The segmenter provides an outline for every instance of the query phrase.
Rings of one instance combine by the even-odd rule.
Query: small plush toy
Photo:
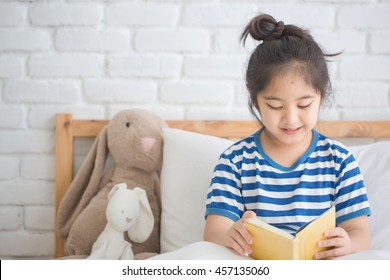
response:
[[[144,242],[150,235],[153,229],[154,221],[153,214],[148,201],[145,191],[137,187],[133,189],[128,189],[126,183],[122,183],[114,186],[108,194],[108,204],[106,210],[106,217],[108,222],[104,230],[99,236],[97,240],[93,245],[91,255],[87,258],[92,259],[120,259],[125,260],[134,259],[131,243],[124,239],[124,232],[127,231],[130,240],[139,243]]]
[[[154,114],[145,110],[137,109],[120,111],[99,134],[95,140],[85,159],[64,196],[60,204],[58,212],[58,231],[60,236],[65,239],[65,254],[69,256],[90,256],[92,246],[107,224],[106,211],[108,200],[107,196],[113,186],[119,183],[125,183],[129,189],[139,187],[145,190],[153,215],[154,221],[153,231],[148,239],[143,243],[132,242],[132,248],[135,255],[143,253],[160,253],[160,221],[161,207],[159,174],[162,164],[163,141],[162,128],[168,126],[163,120]],[[108,169],[109,158],[111,158],[112,165]]]

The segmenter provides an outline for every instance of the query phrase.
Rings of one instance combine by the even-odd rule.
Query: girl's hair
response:
[[[302,29],[294,25],[286,25],[281,21],[277,22],[272,16],[266,14],[262,14],[253,18],[246,27],[241,36],[241,40],[244,45],[249,34],[254,39],[262,42],[258,45],[249,58],[246,75],[246,85],[250,95],[249,104],[250,111],[255,118],[258,119],[255,109],[257,106],[257,95],[269,85],[273,78],[280,76],[291,70],[298,71],[308,84],[312,85],[320,94],[322,98],[330,94],[331,86],[325,57],[338,55],[336,54],[325,54],[314,40],[308,31]]]

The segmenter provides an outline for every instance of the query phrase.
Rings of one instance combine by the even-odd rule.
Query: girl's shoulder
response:
[[[259,133],[257,132],[254,133],[236,141],[229,146],[223,153],[224,155],[228,155],[232,154],[236,155],[240,155],[244,153],[250,152],[254,152],[256,150],[255,135]]]
[[[352,154],[351,153],[350,149],[344,144],[341,142],[337,140],[324,135],[316,131],[318,142],[317,140],[316,151],[327,151],[333,154],[333,155],[337,155],[345,157],[347,157]]]

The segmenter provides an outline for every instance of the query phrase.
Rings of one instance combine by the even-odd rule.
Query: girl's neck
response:
[[[266,154],[274,161],[281,166],[289,168],[295,164],[309,148],[311,144],[313,138],[313,134],[312,132],[303,139],[305,140],[294,144],[288,144],[281,142],[277,139],[268,133],[265,127],[260,135],[260,141],[263,149]]]

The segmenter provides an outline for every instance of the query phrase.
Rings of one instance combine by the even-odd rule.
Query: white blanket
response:
[[[204,241],[200,241],[188,245],[181,248],[168,253],[161,254],[148,259],[151,260],[253,260],[248,257],[244,257],[239,255],[233,251],[225,247],[212,243]],[[339,258],[339,260],[390,260],[390,251],[386,250],[367,250]]]
[[[222,246],[212,243],[204,241],[200,241],[188,245],[174,251],[162,254],[149,258],[149,260],[251,260],[251,258],[241,256],[234,252],[234,251]]]

